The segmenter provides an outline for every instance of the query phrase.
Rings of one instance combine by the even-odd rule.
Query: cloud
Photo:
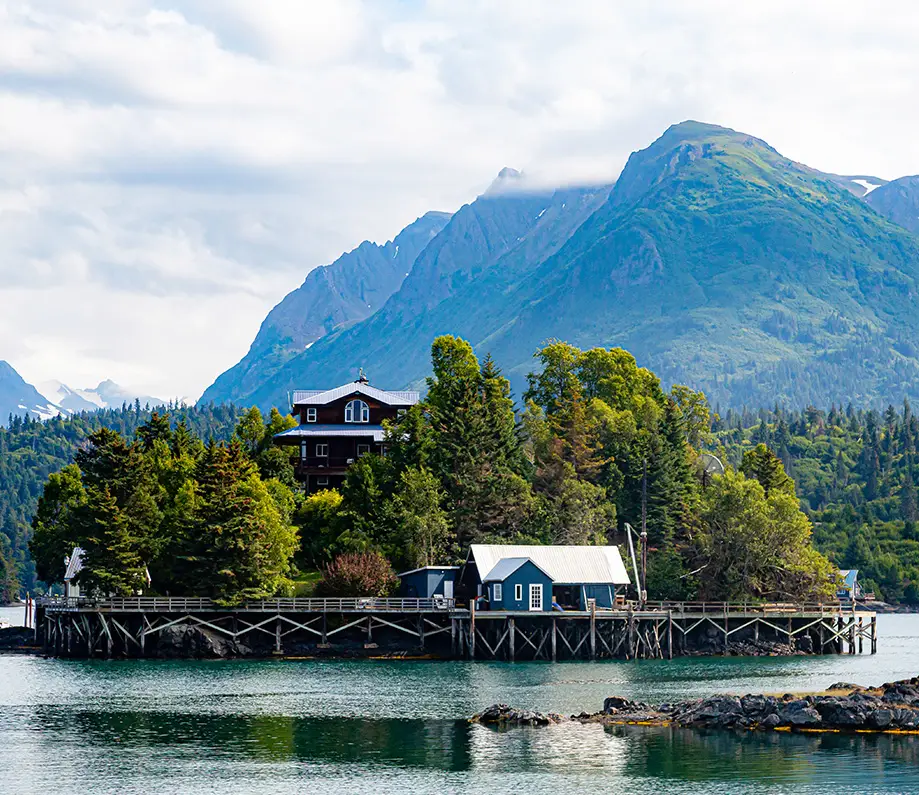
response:
[[[81,386],[108,376],[158,395],[196,394],[244,353],[266,311],[312,269],[366,239],[385,240],[428,209],[453,209],[483,190],[502,166],[514,166],[547,183],[613,179],[632,150],[645,146],[673,122],[693,118],[725,124],[762,137],[788,156],[829,171],[894,177],[919,171],[917,82],[919,7],[901,0],[879,8],[860,2],[651,2],[640,4],[542,0],[412,0],[267,0],[0,0],[0,358],[8,358],[33,382],[55,377]]]

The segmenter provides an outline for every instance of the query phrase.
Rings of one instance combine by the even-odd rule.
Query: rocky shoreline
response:
[[[836,683],[821,694],[794,695],[722,695],[667,704],[652,705],[615,696],[605,699],[602,711],[569,716],[516,709],[502,704],[493,705],[472,717],[471,722],[499,728],[515,726],[547,726],[566,722],[595,723],[611,726],[624,725],[647,725],[689,728],[774,731],[801,731],[919,733],[919,676],[914,678],[867,688],[847,683]]]

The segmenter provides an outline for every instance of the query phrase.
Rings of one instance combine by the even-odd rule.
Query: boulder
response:
[[[541,713],[536,711],[515,709],[505,704],[495,704],[478,713],[472,717],[471,721],[485,725],[501,726],[520,725],[530,725],[541,726],[559,723],[565,720],[563,716],[553,713]]]
[[[197,627],[187,624],[178,624],[164,629],[158,633],[156,655],[161,658],[225,658],[237,656],[246,656],[252,653],[248,647],[203,627]]]
[[[817,727],[821,725],[822,721],[820,713],[804,699],[800,699],[783,703],[778,707],[777,712],[781,725],[787,725],[793,727]]]
[[[863,725],[865,721],[865,712],[857,703],[853,703],[848,697],[821,697],[814,700],[814,707],[821,717],[825,726],[829,728],[844,728],[857,727]]]

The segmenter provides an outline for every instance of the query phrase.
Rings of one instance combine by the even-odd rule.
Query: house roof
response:
[[[617,546],[558,546],[536,545],[497,545],[473,544],[470,548],[470,556],[475,562],[479,573],[487,572],[489,577],[499,560],[507,558],[528,558],[541,569],[557,584],[603,584],[626,585],[631,583]]]
[[[411,406],[419,403],[420,395],[417,391],[385,391],[361,382],[353,382],[328,390],[298,390],[293,393],[293,405],[325,405],[353,394],[359,394],[390,406]]]
[[[486,576],[482,578],[482,582],[502,582],[527,563],[531,563],[551,580],[553,578],[548,573],[528,557],[501,558]]]
[[[842,578],[846,587],[850,588],[854,588],[858,577],[858,570],[853,569],[851,570],[840,570],[840,575]]]
[[[68,559],[66,571],[64,577],[64,581],[70,581],[82,570],[84,550],[79,547],[75,547]]]
[[[376,442],[383,442],[385,435],[385,431],[382,425],[359,424],[343,425],[309,423],[301,425],[275,435],[273,439],[284,440],[317,437],[371,437]]]
[[[428,570],[439,571],[458,570],[459,566],[424,566],[397,574],[398,578],[419,572]]]

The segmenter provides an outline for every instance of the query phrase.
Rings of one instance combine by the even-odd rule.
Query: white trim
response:
[[[492,584],[492,601],[498,602],[503,601],[503,590],[502,583],[498,582]]]
[[[543,607],[543,585],[540,583],[530,583],[529,588],[529,611],[542,611]]]
[[[317,409],[313,407],[306,409],[306,422],[311,423],[315,423],[317,420]]]
[[[326,443],[316,444],[316,457],[323,457],[327,458],[329,455],[329,445]]]
[[[349,401],[345,406],[344,419],[345,423],[369,423],[369,405],[364,401],[358,398]],[[355,412],[359,412],[358,418],[355,418]]]
[[[518,582],[515,586],[514,598],[516,602],[521,602],[523,599],[523,585]]]

